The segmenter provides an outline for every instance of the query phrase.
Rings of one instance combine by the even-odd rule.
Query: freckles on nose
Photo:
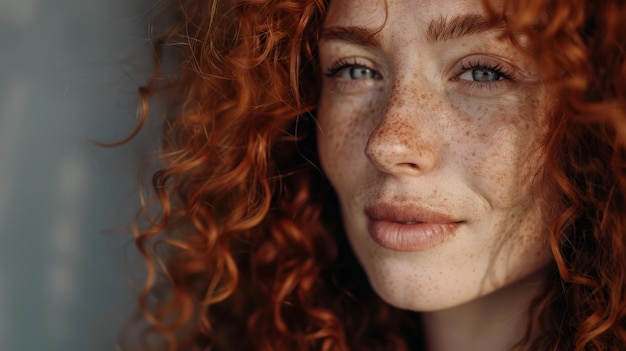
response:
[[[410,171],[412,175],[416,169],[422,172],[430,169],[435,165],[441,142],[440,128],[446,128],[442,124],[443,117],[447,110],[440,99],[424,90],[418,82],[411,81],[401,86],[394,86],[379,123],[371,132],[365,152],[370,162],[384,172],[388,173]]]
[[[394,172],[405,168],[426,170],[432,166],[434,156],[433,147],[427,136],[428,132],[408,116],[397,114],[393,114],[386,117],[374,130],[370,136],[365,152],[369,160],[380,169],[386,172]]]
[[[386,158],[398,156],[404,151],[409,150],[414,150],[414,152],[421,154],[423,148],[427,146],[423,139],[421,129],[403,118],[393,117],[389,121],[380,126],[372,133],[371,142],[383,144],[388,146],[384,148],[378,148],[374,149],[373,154]]]

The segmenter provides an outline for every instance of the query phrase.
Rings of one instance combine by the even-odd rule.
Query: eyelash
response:
[[[352,59],[352,62],[346,59],[340,59],[334,63],[328,68],[324,74],[326,76],[330,78],[334,77],[340,72],[344,69],[358,66],[367,67],[366,65],[362,65],[357,62],[356,59]]]
[[[464,73],[470,70],[477,69],[481,69],[493,71],[505,79],[514,81],[516,80],[512,72],[508,70],[501,64],[492,64],[484,62],[479,60],[471,63],[461,62],[461,66],[459,68],[455,73],[455,77],[459,77]]]
[[[514,72],[499,63],[491,63],[484,60],[471,58],[462,61],[456,70],[452,72],[454,77],[450,80],[460,84],[465,87],[463,89],[472,95],[476,94],[477,96],[490,95],[502,90],[508,84],[517,80]],[[378,79],[382,79],[381,73],[371,68],[369,64],[359,63],[358,58],[351,58],[349,59],[340,59],[334,62],[324,73],[325,76],[332,79],[337,78],[338,74],[344,70],[356,67],[362,67],[370,70],[374,73],[378,75]],[[463,79],[459,78],[466,72],[478,69],[492,71],[501,78],[497,80],[483,82]],[[335,83],[339,89],[347,89],[351,90],[363,86],[364,81],[358,80],[345,80],[341,79]]]
[[[469,63],[462,62],[460,67],[455,73],[455,78],[470,70],[475,69],[481,69],[490,70],[495,72],[502,77],[508,80],[515,80],[513,73],[509,71],[501,64],[489,64],[481,61],[478,61],[473,63]],[[354,58],[350,61],[345,59],[340,59],[327,69],[324,75],[328,77],[334,77],[344,69],[355,67],[364,67],[370,69],[365,65],[359,64]]]

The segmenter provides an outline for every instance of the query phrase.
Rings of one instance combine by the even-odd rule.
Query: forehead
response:
[[[321,42],[333,40],[375,48],[381,48],[389,52],[404,54],[406,60],[423,51],[411,53],[404,52],[405,47],[411,49],[428,47],[439,50],[446,47],[445,43],[453,42],[462,46],[483,44],[492,46],[505,44],[503,30],[506,26],[506,20],[501,17],[488,16],[484,0],[338,0],[331,3],[321,34]],[[494,11],[502,11],[502,0],[494,0],[498,3],[490,2]],[[465,39],[476,38],[478,34],[481,41]],[[432,51],[435,56],[442,53]]]
[[[403,27],[408,30],[412,28],[427,26],[433,18],[455,16],[470,14],[483,15],[484,11],[483,1],[478,0],[363,0],[332,0],[325,23],[326,26],[350,25],[355,24],[372,28],[391,27]]]

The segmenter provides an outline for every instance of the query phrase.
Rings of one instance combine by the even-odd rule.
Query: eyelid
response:
[[[508,61],[499,57],[495,57],[491,55],[473,54],[462,58],[454,63],[454,67],[450,72],[450,81],[453,85],[456,92],[463,95],[480,98],[489,98],[498,96],[508,91],[515,86],[522,83],[524,75],[522,71]],[[461,79],[460,76],[469,70],[480,68],[497,71],[501,75],[502,79],[491,81],[483,82]]]
[[[376,61],[361,56],[343,55],[337,55],[333,57],[326,57],[322,64],[322,70],[324,81],[323,89],[337,93],[350,95],[355,94],[365,94],[372,93],[380,90],[378,89],[386,78],[385,74],[378,66]],[[361,67],[372,71],[371,76],[361,79],[353,79],[345,75],[346,71],[356,67]]]
[[[370,70],[375,73],[378,77],[376,80],[382,79],[383,75],[380,71],[374,67],[371,63],[365,62],[366,60],[354,57],[352,58],[341,58],[333,62],[329,67],[324,70],[324,74],[326,77],[333,78],[335,77],[342,71],[349,68],[362,67]]]
[[[472,55],[473,56],[466,57],[458,61],[452,73],[454,78],[455,79],[465,72],[471,69],[477,69],[481,68],[496,71],[501,74],[503,78],[512,81],[517,81],[519,76],[519,70],[505,61],[489,57]]]

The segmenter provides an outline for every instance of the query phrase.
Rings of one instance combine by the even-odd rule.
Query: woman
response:
[[[179,4],[175,24],[163,37],[160,47],[176,50],[179,68],[172,77],[157,72],[142,93],[164,95],[169,111],[162,148],[163,167],[152,179],[160,210],[145,209],[149,225],[137,233],[136,244],[148,263],[148,276],[140,301],[141,309],[166,348],[186,350],[615,350],[626,349],[626,177],[624,170],[626,123],[626,5],[619,1],[583,1],[376,0],[303,1],[189,1]]]

